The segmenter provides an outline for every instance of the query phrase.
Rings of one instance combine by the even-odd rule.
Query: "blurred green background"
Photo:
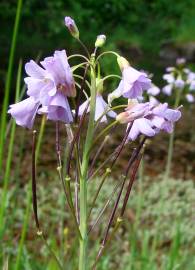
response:
[[[108,1],[102,0],[95,1],[91,0],[81,0],[77,1],[67,0],[26,0],[23,5],[21,22],[19,32],[15,61],[18,63],[19,58],[23,58],[24,62],[41,54],[43,56],[50,54],[56,49],[67,48],[68,54],[80,50],[79,46],[70,36],[64,25],[64,16],[68,15],[73,17],[79,27],[82,40],[92,49],[97,35],[104,33],[107,37],[106,49],[113,49],[123,53],[130,61],[152,72],[157,69],[160,73],[164,66],[170,64],[174,63],[176,58],[180,56],[186,56],[189,62],[195,62],[195,0],[168,0],[153,0],[149,1],[145,0],[112,0]],[[0,72],[2,85],[5,78],[6,71],[16,8],[16,0],[1,0],[0,4],[1,32],[1,48],[0,52],[1,62],[1,68]],[[112,63],[108,59],[106,68],[113,67]]]

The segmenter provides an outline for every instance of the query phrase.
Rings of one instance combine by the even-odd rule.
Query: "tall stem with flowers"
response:
[[[114,237],[123,220],[129,197],[142,156],[146,141],[148,137],[153,137],[161,131],[172,132],[174,124],[181,116],[179,109],[169,109],[167,103],[162,104],[152,100],[148,102],[138,102],[144,91],[152,88],[151,81],[146,74],[133,68],[125,58],[112,51],[107,51],[99,54],[99,50],[104,44],[107,38],[103,35],[99,35],[96,40],[94,51],[90,53],[79,37],[79,31],[74,21],[69,17],[65,17],[65,24],[72,35],[83,47],[86,55],[76,54],[67,57],[65,50],[55,51],[53,56],[47,57],[39,65],[32,60],[25,65],[25,69],[28,76],[24,79],[27,86],[27,94],[28,98],[18,103],[11,105],[8,111],[20,126],[33,129],[36,115],[42,115],[56,124],[56,139],[57,170],[72,220],[74,224],[75,232],[80,244],[78,266],[79,270],[91,269],[88,259],[88,243],[91,233],[98,224],[104,214],[106,209],[110,208],[110,212],[98,253],[93,262],[92,269],[96,268],[98,262]],[[123,149],[133,141],[137,141],[137,147],[133,148],[126,166],[104,206],[93,221],[91,216],[96,200],[107,177],[111,175],[114,166],[120,157]],[[38,205],[36,193],[36,164],[35,160],[36,142],[36,130],[33,131],[32,180],[33,208],[38,234],[43,240],[60,269],[65,269],[63,264],[49,245],[45,236],[38,213]],[[114,56],[122,74],[111,74],[101,77],[101,57]],[[119,125],[125,126],[122,137],[117,147],[99,164],[101,154],[110,142],[109,138],[114,131],[121,129]],[[105,101],[103,96],[106,91],[105,83],[106,79],[120,79],[118,87],[111,93],[107,95],[108,102]],[[62,159],[60,137],[62,126],[64,122],[67,135],[64,159]],[[93,184],[95,176],[99,176],[100,183],[94,196],[89,194],[88,187]],[[75,66],[70,67],[69,62],[74,58],[80,60]],[[120,97],[124,98],[116,106],[112,106],[113,100]],[[80,69],[84,69],[83,77],[76,72]],[[74,195],[72,190],[73,184],[75,188]],[[72,109],[69,102],[70,98],[72,102]],[[81,104],[82,99],[86,100]]]

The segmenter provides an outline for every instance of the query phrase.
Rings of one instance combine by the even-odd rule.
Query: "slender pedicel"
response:
[[[87,64],[85,68],[85,69],[82,82],[80,90],[78,94],[78,96],[76,102],[75,117],[75,122],[77,122],[78,114],[80,103],[81,97],[83,93],[85,82],[87,74],[88,68],[89,68],[89,64]]]
[[[108,134],[104,139],[103,141],[97,150],[93,158],[92,157],[91,165],[89,169],[89,178],[92,174],[92,171],[97,159],[101,153],[103,148],[104,148],[105,145],[108,141],[110,137]]]
[[[36,130],[33,130],[32,145],[32,196],[33,208],[35,221],[38,232],[40,232],[40,226],[38,217],[37,204],[36,184]]]
[[[136,161],[133,169],[132,175],[131,175],[129,183],[127,189],[123,204],[120,214],[120,218],[122,218],[124,214],[126,207],[130,194],[132,187],[137,173],[138,167],[139,169],[140,162],[142,158],[143,155],[141,153],[140,155]]]
[[[108,236],[109,231],[111,227],[112,223],[114,219],[115,214],[118,207],[119,202],[121,197],[124,186],[128,175],[128,173],[132,165],[137,158],[146,139],[145,136],[144,138],[140,144],[137,148],[138,149],[134,149],[134,150],[126,168],[125,173],[123,177],[123,180],[120,191],[119,190],[118,196],[112,211],[110,216],[107,228],[101,246],[104,247],[106,243]],[[100,249],[102,250],[98,252],[98,257],[100,256],[103,249],[103,248]]]
[[[71,144],[69,153],[68,158],[66,171],[66,175],[70,175],[70,168],[72,157],[74,146],[77,141],[78,141],[80,134],[81,128],[84,122],[85,117],[89,106],[89,103],[88,103],[82,116],[80,120],[79,125],[76,132],[75,133]]]
[[[111,201],[112,199],[113,201],[113,197],[117,190],[120,186],[121,182],[120,182],[116,184],[112,192],[109,196],[104,206],[100,211],[96,219],[92,225],[91,225],[89,229],[88,234],[93,230],[95,226],[99,223],[100,219],[109,205]]]

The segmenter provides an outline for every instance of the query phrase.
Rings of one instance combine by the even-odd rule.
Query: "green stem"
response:
[[[1,202],[0,213],[0,235],[2,235],[4,230],[4,225],[5,220],[4,219],[4,215],[6,210],[7,202],[7,193],[10,175],[11,165],[12,160],[13,156],[14,141],[15,135],[16,123],[12,119],[11,126],[10,140],[9,143],[8,154],[6,162],[6,166],[5,170],[3,186]],[[15,101],[17,101],[19,96],[20,85],[21,77],[22,65],[22,61],[19,62],[17,77]]]
[[[168,155],[167,160],[165,173],[164,178],[165,180],[169,178],[171,169],[173,154],[174,143],[175,131],[175,126],[173,127],[173,131],[170,135],[169,140]],[[176,97],[175,101],[174,108],[176,108],[180,105],[179,104],[181,97],[182,90],[180,89],[176,89],[177,93],[176,91]]]
[[[1,171],[3,157],[4,147],[4,145],[6,125],[7,110],[9,98],[10,89],[11,85],[13,68],[15,51],[17,38],[19,25],[21,15],[22,5],[23,0],[18,0],[17,5],[16,15],[15,20],[13,33],[11,47],[9,58],[8,69],[6,77],[5,89],[5,93],[4,97],[2,110],[1,117],[1,123],[0,142],[0,169]]]
[[[106,134],[106,132],[110,130],[113,126],[114,126],[119,122],[116,120],[112,122],[106,127],[106,128],[102,130],[102,133],[101,131],[99,135],[98,135],[93,143],[93,145],[97,145],[96,144],[99,139],[100,138]]]
[[[25,214],[22,230],[19,246],[18,252],[17,255],[16,262],[14,270],[16,270],[20,269],[21,259],[24,243],[26,235],[28,224],[30,212],[31,206],[31,190],[30,185],[28,185],[27,192],[27,204]]]
[[[89,59],[83,55],[79,54],[73,54],[75,55],[70,55],[67,59],[69,60],[76,57],[79,57],[85,59],[88,63]]]
[[[111,172],[112,171],[108,168],[107,167],[106,171],[103,176],[100,184],[97,190],[93,199],[91,207],[88,215],[88,219],[89,219],[92,211],[95,205],[96,200],[103,185],[108,176]]]
[[[90,113],[88,126],[86,138],[84,148],[82,165],[81,166],[80,190],[80,229],[82,238],[80,241],[80,245],[79,266],[79,270],[86,270],[87,268],[87,213],[87,174],[89,163],[89,154],[93,139],[94,131],[94,119],[95,115],[96,95],[96,78],[94,62],[94,56],[92,56],[91,59],[91,88],[90,109]]]
[[[113,51],[107,51],[102,53],[97,57],[96,61],[97,63],[99,59],[103,56],[109,54],[111,54],[117,57],[121,56],[120,55]]]

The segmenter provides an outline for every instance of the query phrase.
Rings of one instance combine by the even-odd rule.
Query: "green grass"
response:
[[[169,179],[168,183],[159,178],[155,182],[148,178],[142,183],[142,190],[138,182],[136,184],[129,202],[125,221],[112,243],[100,261],[97,268],[98,270],[111,269],[138,270],[161,269],[159,270],[184,269],[193,270],[195,265],[195,260],[193,259],[194,245],[194,226],[193,222],[194,188],[192,180],[186,181]],[[9,258],[9,270],[24,269],[41,270],[46,269],[53,270],[58,269],[47,248],[36,233],[29,197],[28,189],[29,185],[21,187],[13,183],[8,192],[8,197],[12,198],[11,202],[8,209],[7,224],[4,236],[3,247],[3,251],[4,255],[1,259],[1,264],[5,258]],[[55,252],[60,260],[67,269],[76,269],[78,254],[78,243],[75,238],[74,226],[65,206],[60,184],[54,174],[48,178],[43,171],[39,175],[38,198],[39,214],[44,233],[46,234],[48,242]],[[110,208],[109,208],[99,225],[91,235],[89,244],[90,246],[89,261],[91,265],[97,253]],[[114,185],[114,179],[108,179],[105,184],[99,198],[96,203],[96,207],[92,214],[92,218],[94,218]],[[98,178],[91,187],[90,192],[94,192]],[[162,189],[165,191],[161,194]],[[15,264],[18,259],[19,263]]]

